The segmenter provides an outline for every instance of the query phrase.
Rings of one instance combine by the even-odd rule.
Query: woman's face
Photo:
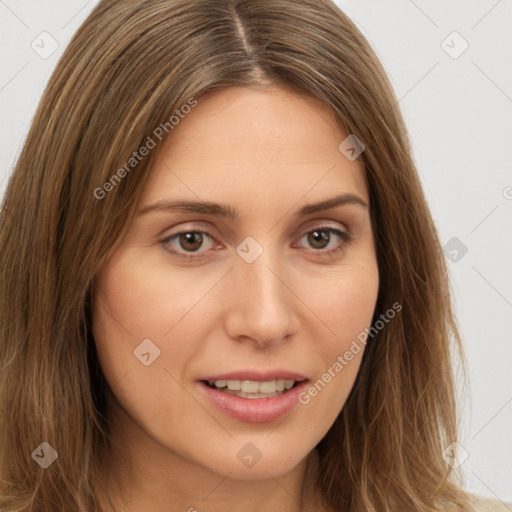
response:
[[[161,452],[209,470],[242,479],[263,479],[290,471],[311,452],[337,418],[354,383],[364,350],[354,350],[354,340],[371,322],[377,296],[379,280],[363,167],[360,161],[347,158],[337,147],[348,135],[336,125],[326,106],[312,98],[281,87],[263,90],[232,88],[211,92],[198,99],[198,105],[176,125],[158,155],[135,218],[124,241],[97,275],[93,327],[101,367],[119,404],[120,431],[129,431],[138,438],[134,446],[157,446]],[[209,387],[216,380],[219,390]]]

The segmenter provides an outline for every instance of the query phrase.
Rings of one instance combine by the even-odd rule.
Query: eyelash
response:
[[[320,226],[304,232],[300,238],[300,239],[309,234],[315,231],[317,231],[333,233],[341,238],[341,242],[338,243],[337,246],[329,250],[321,249],[310,249],[322,257],[333,257],[343,250],[345,246],[351,244],[353,240],[352,236],[346,232],[336,228],[328,226]],[[178,232],[170,236],[165,237],[160,243],[163,245],[165,250],[180,258],[187,259],[193,259],[198,258],[201,253],[197,252],[181,253],[169,247],[169,242],[183,234],[188,234],[190,233],[206,235],[213,239],[213,238],[208,232],[197,229],[190,229]]]

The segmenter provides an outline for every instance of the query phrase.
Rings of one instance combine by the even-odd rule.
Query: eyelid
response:
[[[337,223],[331,220],[318,219],[314,219],[309,221],[296,232],[294,233],[293,237],[295,237],[297,232],[302,233],[301,237],[302,236],[307,233],[316,229],[332,229],[341,231],[349,234],[349,229],[341,223]]]

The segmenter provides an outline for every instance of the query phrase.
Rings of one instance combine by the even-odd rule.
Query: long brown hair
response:
[[[113,396],[99,368],[90,327],[90,305],[96,273],[118,245],[132,219],[156,151],[139,160],[119,179],[111,179],[133,156],[176,111],[208,91],[232,86],[263,87],[268,83],[288,85],[322,101],[347,133],[356,135],[366,148],[360,157],[365,169],[381,280],[374,321],[397,302],[403,310],[368,342],[358,377],[343,410],[317,448],[321,460],[316,484],[329,509],[348,511],[414,511],[470,510],[466,495],[455,482],[450,464],[444,461],[443,449],[457,438],[453,376],[450,361],[450,338],[461,356],[460,342],[453,316],[443,253],[413,162],[406,129],[393,90],[373,50],[355,25],[330,0],[103,0],[97,6],[72,39],[50,79],[7,188],[0,216],[0,354],[2,365],[0,380],[0,509],[41,511],[58,510],[86,512],[100,510],[96,494],[102,483],[103,456],[109,446],[108,405]],[[59,456],[46,470],[35,463],[34,450],[48,449],[47,442]]]

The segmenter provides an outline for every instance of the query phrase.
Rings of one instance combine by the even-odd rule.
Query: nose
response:
[[[230,273],[229,281],[225,285],[228,289],[225,296],[224,304],[226,308],[226,330],[231,339],[244,340],[251,340],[262,347],[282,343],[296,332],[298,321],[294,307],[298,299],[294,296],[288,274],[280,257],[266,250],[254,262],[248,263],[242,260],[236,261],[234,268]]]

